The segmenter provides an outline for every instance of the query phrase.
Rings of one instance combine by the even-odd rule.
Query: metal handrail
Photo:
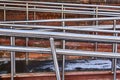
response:
[[[19,24],[0,24],[0,26],[9,27],[10,26],[14,27],[14,28],[19,30],[20,29],[30,29],[35,31],[38,30],[40,31],[42,28],[44,31],[48,31],[45,29],[58,30],[69,30],[78,31],[91,32],[98,32],[111,33],[118,33],[116,34],[120,33],[120,31],[118,30],[117,31],[111,30],[106,30],[108,29],[112,29],[113,27],[113,25],[105,25],[91,26],[67,26],[63,27],[59,26],[51,26],[37,25],[31,25],[27,24],[29,25]],[[116,25],[116,29],[118,29],[120,28],[120,25]]]
[[[87,41],[91,41],[92,42],[96,41],[101,42],[107,42],[110,43],[108,42],[113,43],[120,43],[120,37],[114,36],[108,36],[96,35],[84,34],[70,33],[56,32],[43,32],[28,30],[21,30],[7,29],[0,29],[0,35],[8,36],[12,36],[25,37],[29,37],[44,38],[48,38],[52,37],[56,39],[74,40]],[[118,32],[119,34],[119,31]]]
[[[51,38],[66,40],[64,39],[69,40],[74,40],[87,41],[91,42],[95,41],[100,42],[104,42],[109,43],[107,42],[114,43],[120,43],[120,37],[116,36],[102,36],[96,35],[80,34],[67,33],[53,32],[43,32],[28,30],[22,30],[6,29],[0,29],[0,35],[5,36],[20,37],[29,37],[44,38],[49,38],[53,37]],[[54,48],[51,50],[56,50],[52,52],[56,52],[52,55],[55,57],[54,60],[55,63],[57,63],[53,65],[55,65],[55,68],[57,72],[56,71],[57,75],[56,73],[57,77],[57,80],[60,80],[60,76],[58,72],[59,72],[58,63],[56,62],[55,61],[57,61],[56,56],[55,58],[56,54],[57,53],[61,53],[63,55],[71,55],[86,56],[102,57],[112,58],[116,58],[114,59],[120,58],[120,54],[118,53],[113,54],[110,52],[109,52],[105,54],[102,52],[97,52],[85,51],[73,50],[69,50],[63,49],[59,50],[56,49],[52,46],[50,46]],[[30,47],[18,47],[14,46],[10,45],[12,46],[0,46],[0,50],[5,50],[13,52],[15,51],[19,51],[32,52],[32,51],[37,52],[41,51],[41,49],[45,51],[42,52],[51,51],[47,48],[33,48],[32,46],[32,50]],[[11,70],[13,71],[11,75],[12,75],[11,78],[11,80],[13,80],[14,73],[13,68],[14,70],[14,66],[13,65],[15,64],[12,58],[12,64],[11,63],[12,67],[11,67],[12,69]],[[116,75],[116,72],[113,74]],[[53,45],[52,41],[51,44]],[[13,59],[14,57],[12,56]]]
[[[60,77],[59,69],[57,61],[57,57],[56,54],[66,55],[70,55],[87,56],[100,57],[115,58],[115,62],[117,58],[120,58],[120,54],[116,51],[112,52],[104,52],[90,51],[72,50],[64,49],[66,48],[60,49],[56,49],[54,43],[54,39],[64,41],[63,43],[63,47],[65,47],[65,40],[79,41],[88,42],[98,42],[111,43],[116,45],[114,49],[113,47],[113,50],[117,50],[117,43],[120,43],[120,37],[118,36],[114,36],[120,34],[120,31],[118,30],[119,31],[115,30],[118,28],[119,29],[119,25],[116,25],[117,22],[115,22],[120,20],[119,14],[120,10],[119,12],[120,7],[118,6],[109,6],[97,5],[79,4],[63,3],[45,2],[41,2],[25,1],[21,1],[11,0],[13,1],[7,0],[1,0],[0,7],[0,9],[4,11],[4,21],[0,21],[0,25],[4,27],[4,28],[8,28],[9,26],[9,29],[3,29],[1,26],[0,31],[0,35],[3,36],[10,36],[11,40],[11,46],[0,46],[0,50],[12,51],[11,52],[11,80],[13,80],[13,79],[15,72],[15,53],[16,51],[25,52],[48,52],[48,53],[52,52],[53,59],[56,73],[57,79],[57,80],[61,80]],[[15,37],[21,37],[34,38],[32,37],[39,38],[46,38],[50,40],[50,44],[51,48],[45,48],[27,47],[23,47],[15,46]],[[26,21],[6,21],[6,14],[7,10],[11,10],[13,11],[17,10],[18,11],[22,11],[26,12]],[[39,20],[35,20],[35,13],[38,12],[45,12],[60,13],[62,18],[63,19],[51,19]],[[83,27],[79,29],[80,26],[75,28],[71,26],[66,27],[65,22],[76,22],[79,21],[90,21],[97,22],[93,25],[95,26],[88,26],[84,28]],[[64,14],[79,14],[88,15],[92,15],[96,18],[73,18],[65,19],[63,18]],[[49,26],[35,25],[38,23],[43,23],[41,22],[48,23],[58,22],[62,23],[62,27],[60,26]],[[64,30],[74,30],[88,32],[96,32],[95,35],[89,34],[83,33],[85,34],[77,33],[71,33]],[[58,29],[63,31],[61,32],[52,31],[46,30],[47,31],[33,30],[25,30],[25,28],[30,28],[35,29],[33,28],[42,29]],[[114,21],[113,24],[114,25],[106,25],[107,27],[98,24],[98,21]],[[97,32],[111,33],[115,35],[108,36],[106,35],[97,35]],[[34,12],[34,20],[29,20],[29,12]],[[116,64],[114,64],[114,80],[116,80]],[[109,28],[114,28],[114,30],[105,30]],[[29,23],[34,23],[34,25],[30,25]],[[99,18],[99,16],[103,16],[101,17],[103,18]],[[18,28],[22,28],[22,30],[20,29]],[[102,17],[104,16],[106,16],[106,17]],[[65,79],[63,78],[62,78],[63,80]],[[16,7],[15,5],[16,2]],[[111,54],[114,53],[116,54]]]
[[[81,21],[109,21],[116,20],[120,20],[120,17],[104,17],[100,18],[76,18],[62,19],[51,19],[39,20],[35,20],[21,21],[0,21],[0,25],[2,23],[35,23],[40,22],[38,23],[43,22],[68,22]]]
[[[61,9],[53,9],[39,8],[34,9],[36,8],[29,8],[29,11],[44,12],[48,12],[61,13]],[[84,14],[89,15],[95,15],[95,12],[93,11],[85,11],[71,10],[65,10],[62,12],[72,14],[83,14],[86,15]],[[111,16],[115,17],[120,15],[120,13],[116,12],[118,13],[112,12],[100,12],[99,10],[98,15],[105,16]],[[6,7],[6,10],[13,10],[22,11],[26,11],[26,8],[16,7]],[[5,8],[1,6],[0,9],[4,9]]]
[[[56,49],[56,53],[60,55],[64,55],[75,56],[87,56],[96,57],[111,58],[120,58],[120,53],[116,53],[114,54],[111,52],[106,52],[102,53],[104,52],[99,52],[89,51],[77,50],[63,49]],[[21,52],[34,52],[39,54],[40,53],[47,54],[51,53],[51,49],[49,48],[35,47],[27,47],[13,46],[0,46],[0,50],[10,51]]]
[[[64,5],[65,10],[66,9],[70,9],[83,10],[87,10],[92,11],[90,10],[94,11],[96,7],[95,8],[91,8],[90,6],[86,8],[86,7],[83,8],[79,7],[69,6],[69,7]],[[61,4],[60,6],[56,5],[55,6],[49,5],[38,5],[34,4],[36,5],[31,4],[27,5],[30,7],[35,7],[33,6],[39,7],[52,8],[62,9],[61,8]],[[0,5],[4,5],[11,6],[17,6],[15,5],[20,6],[24,7],[23,8],[27,6],[24,4],[16,3],[17,4],[11,3],[0,3]],[[113,11],[117,12],[120,12],[119,10],[116,10],[112,9],[114,10],[110,9],[104,9],[102,5],[102,7],[103,9],[100,8],[99,11],[108,11],[113,12],[111,11],[115,12]],[[78,5],[81,6],[83,5]],[[116,7],[115,5],[114,7]],[[1,6],[1,7],[2,7],[3,6]],[[6,8],[7,8],[7,7],[6,6]],[[112,8],[113,8],[113,7],[112,6]]]
[[[82,4],[77,4],[71,3],[73,4],[69,3],[60,3],[56,2],[58,3],[54,2],[46,2],[32,1],[23,1],[13,0],[15,1],[11,0],[13,1],[7,0],[1,0],[0,2],[9,2],[13,3],[11,2],[17,3],[15,2],[22,3],[28,3],[35,4],[33,3],[38,4],[44,4],[57,5],[64,5],[77,6],[82,6],[93,7],[97,7],[95,6],[100,7],[113,8],[120,8],[120,6],[111,6],[107,5],[109,6],[105,5],[96,5]]]
[[[29,7],[29,11],[36,11],[36,12],[41,12],[42,11],[42,12],[57,12],[57,13],[61,13],[61,10],[62,8],[61,7],[63,5],[64,8],[65,8],[65,10],[63,10],[64,13],[71,13],[71,14],[87,14],[87,15],[95,15],[96,12],[95,11],[98,6],[100,8],[98,9],[98,13],[97,13],[98,15],[103,15],[103,16],[119,16],[119,15],[114,15],[114,14],[119,14],[119,10],[114,10],[114,9],[112,10],[113,9],[109,10],[109,8],[108,9],[101,9],[100,6],[103,8],[104,6],[101,6],[101,5],[95,5],[93,6],[92,4],[91,6],[85,5],[85,4],[79,4],[78,6],[72,6],[76,4],[61,3],[61,4],[58,4],[58,3],[53,3],[51,2],[50,5],[48,4],[47,3],[49,3],[49,2],[40,2],[40,3],[35,3],[35,4],[33,4],[34,2],[33,3],[28,1],[20,1],[20,2],[24,2],[20,4],[20,3],[16,3],[17,7],[8,7],[9,5],[14,5],[15,6],[15,4],[12,3],[12,2],[19,2],[19,1],[4,1],[7,2],[7,3],[0,3],[7,6],[2,8],[2,6],[1,6],[1,9],[4,9],[5,8],[6,10],[21,10],[21,11],[25,11],[26,10],[26,4],[28,4],[28,7]],[[119,9],[120,7],[119,8],[117,6],[111,6],[112,8],[118,8]],[[36,4],[45,4],[41,6],[40,5],[36,5]],[[78,8],[78,7],[82,7],[82,6],[86,8]],[[53,4],[57,4],[54,7]],[[83,13],[81,13],[81,11],[78,10],[82,10]],[[41,8],[41,7],[45,7],[45,8]],[[11,3],[8,3],[8,2],[11,2]],[[24,6],[21,8],[21,6]],[[33,7],[32,9],[31,7]],[[34,7],[36,7],[35,9]],[[87,9],[86,7],[88,7]],[[91,7],[93,7],[92,9]],[[40,11],[39,9],[41,9]],[[105,13],[103,14],[103,12]],[[51,4],[52,4],[52,7]],[[46,7],[48,7],[46,8]],[[56,9],[56,8],[58,8]],[[75,9],[73,10],[73,9]],[[79,9],[77,10],[77,9]],[[46,3],[46,4],[45,3]],[[57,6],[56,6],[57,5]],[[19,6],[20,6],[20,7]],[[109,6],[110,7],[110,6]],[[39,7],[40,7],[40,8]],[[89,7],[90,7],[90,8]],[[106,8],[106,7],[105,7]],[[89,13],[89,14],[88,14]]]

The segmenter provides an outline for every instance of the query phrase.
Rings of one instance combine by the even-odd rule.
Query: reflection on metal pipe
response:
[[[62,80],[65,80],[65,55],[62,55],[62,61],[63,59],[62,64]],[[64,5],[63,4],[62,7],[62,19],[65,19],[64,9],[65,10]],[[62,40],[62,49],[66,49],[65,48],[66,41],[64,40]],[[62,25],[63,29],[65,26],[65,22],[63,20]],[[63,34],[64,33],[67,31],[63,30]]]
[[[120,43],[120,37],[116,36],[110,36],[96,35],[84,34],[70,33],[56,32],[49,32],[45,33],[47,32],[43,32],[28,30],[18,30],[4,29],[0,29],[0,35],[9,36],[25,37],[30,37],[43,38],[47,38],[52,37],[56,39],[59,39],[64,40],[62,39],[66,40],[70,40],[85,41],[94,42],[95,41],[99,42],[114,43]],[[119,34],[119,31],[118,32]]]
[[[15,64],[16,66],[15,61],[16,63],[15,58],[15,52],[13,51],[11,51],[11,80],[14,80],[14,76],[16,73],[16,67]],[[11,37],[10,41],[11,39],[11,46],[15,46],[15,37]]]
[[[58,64],[57,56],[56,52],[55,43],[53,38],[50,38],[50,43],[52,55],[54,63],[54,64],[56,75],[57,80],[61,80],[59,67]]]
[[[68,56],[66,55],[77,56],[85,56],[96,57],[111,58],[120,58],[120,53],[117,53],[113,54],[113,52],[103,52],[105,53],[101,52],[87,51],[77,50],[73,50],[67,49],[63,50],[65,49],[56,49],[56,53],[60,55],[64,55]],[[17,52],[34,52],[39,54],[40,53],[46,54],[47,53],[51,53],[51,49],[49,48],[43,48],[29,47],[25,47],[11,46],[0,46],[0,50],[10,51]]]
[[[117,73],[116,72],[117,66],[116,68],[117,64],[117,59],[113,59],[113,65],[112,63],[113,67],[113,71],[114,75],[113,79],[116,80],[117,76],[116,75]],[[113,46],[113,53],[117,53],[117,43],[114,43]],[[113,28],[114,32],[116,29],[116,25],[117,23],[115,19],[113,22]],[[114,34],[114,36],[118,36],[118,34]]]
[[[30,4],[26,3],[26,19],[28,22],[29,18],[29,5]],[[29,59],[29,53],[26,52],[25,55],[26,65],[28,65]],[[29,43],[27,42],[29,42],[29,38],[27,36],[26,40],[26,44],[27,48]],[[27,22],[26,24],[28,24]]]

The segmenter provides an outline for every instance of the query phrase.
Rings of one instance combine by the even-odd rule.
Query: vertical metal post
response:
[[[65,78],[65,55],[62,55],[62,80],[66,79]],[[62,19],[65,19],[64,9],[65,11],[64,6],[62,3],[62,12],[61,16],[62,14]],[[66,41],[64,39],[62,42],[62,48],[65,49],[65,45]],[[62,27],[65,27],[65,23],[66,22],[62,21]],[[62,31],[65,33],[65,30]]]
[[[16,70],[15,59],[15,52],[11,51],[11,80],[14,80],[14,75],[16,74]],[[10,40],[11,46],[15,46],[15,37],[12,37],[11,35]],[[12,27],[11,28],[12,30]]]
[[[112,68],[113,72],[114,75],[113,80],[116,80],[117,74],[116,76],[116,72],[117,66],[116,68],[117,63],[117,59],[113,59],[112,62],[112,67],[113,69]],[[118,52],[117,51],[117,44],[116,43],[112,45],[115,47],[113,47],[114,49],[114,53]]]
[[[30,4],[26,3],[26,20],[29,20],[29,11],[28,8],[29,10],[29,5]]]
[[[6,21],[6,4],[4,4],[4,21]]]
[[[96,18],[98,18],[98,8],[100,7],[96,6]],[[96,25],[98,25],[98,21],[96,21]]]
[[[58,65],[58,61],[57,58],[55,45],[54,38],[50,38],[50,43],[52,55],[54,63],[55,71],[57,80],[61,80],[59,67]]]
[[[30,4],[26,3],[26,19],[28,22],[29,18],[29,9],[28,11],[29,7],[29,5]],[[26,64],[27,66],[29,59],[29,53],[26,52],[25,56]],[[26,48],[28,45],[29,38],[26,38]],[[26,24],[27,24],[27,23],[26,22]]]
[[[92,11],[94,11],[95,15],[93,15],[93,18],[97,17],[96,16],[96,8]],[[96,24],[94,20],[92,24],[95,25]],[[94,35],[94,32],[93,33]]]
[[[36,12],[34,10],[34,20],[36,20]],[[36,9],[36,6],[34,6],[34,9]]]
[[[98,18],[98,7],[97,5],[94,11],[95,13],[94,17],[97,18]],[[98,49],[98,43],[96,41],[94,44],[95,48],[94,46],[94,51],[97,51]],[[96,27],[98,26],[98,21],[96,21],[92,24],[97,26]],[[97,32],[93,32],[94,36],[95,35],[99,34]],[[92,59],[95,59],[95,57],[92,57]]]
[[[98,49],[98,44],[99,43],[95,42],[95,51],[99,50]],[[98,18],[98,5],[96,8],[96,18]],[[98,26],[98,21],[96,21],[96,26]],[[95,36],[96,35],[99,33],[95,32]]]
[[[36,14],[35,10],[33,14],[34,20],[36,20]],[[36,6],[34,6],[34,9],[36,9]],[[35,21],[34,24],[35,25],[36,25]]]
[[[28,65],[29,59],[29,53],[26,52],[25,58],[26,62],[26,65]],[[26,38],[26,48],[28,46],[29,38]]]
[[[3,11],[4,17],[4,21],[6,21],[6,4],[4,4],[4,13]],[[7,54],[5,52],[3,56],[6,56]]]
[[[14,63],[14,58],[13,60],[14,57],[13,56],[14,52],[11,52],[11,80],[14,80],[14,65],[13,67]]]
[[[112,59],[112,71],[114,75],[113,80],[116,80],[116,71],[117,59]],[[114,43],[113,46],[113,53],[117,53],[117,43]],[[113,29],[115,32],[116,28],[116,20],[114,20],[113,25]],[[112,35],[117,36],[119,35],[115,33]]]

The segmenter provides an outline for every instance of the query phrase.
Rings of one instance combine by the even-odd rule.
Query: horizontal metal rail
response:
[[[15,2],[21,3],[25,3],[38,4],[44,4],[57,5],[64,5],[77,6],[83,6],[94,7],[98,6],[96,7],[100,7],[113,8],[120,8],[120,6],[112,6],[98,5],[93,5],[85,4],[81,4],[67,3],[60,3],[50,2],[46,2],[32,1],[25,1],[13,0],[15,1],[11,0],[13,1],[7,0],[0,0],[0,2],[10,2],[17,3]]]
[[[32,28],[35,29],[33,28],[40,29],[55,29],[68,30],[81,30],[81,28],[85,29],[84,28],[87,30],[88,29],[108,29],[113,28],[113,25],[98,25],[84,26],[67,26],[63,27],[59,26],[52,26],[38,25],[34,25],[30,24],[32,25],[26,24],[28,25],[24,24],[12,24],[6,23],[2,23],[1,25],[0,23],[1,28],[3,25],[3,27],[7,27],[12,26],[17,29],[18,28],[19,29],[20,28],[24,29],[28,28]],[[116,29],[119,29],[120,27],[120,25],[116,25]]]
[[[29,4],[28,7],[30,7],[30,9],[33,7],[37,7],[37,9],[40,8],[50,8],[57,9],[61,9],[61,5],[43,5],[33,4]],[[81,10],[88,11],[86,10],[90,11],[94,11],[96,7],[90,8],[92,7],[85,7],[85,5],[82,9],[81,6],[83,5],[81,5],[78,7],[73,6],[69,6],[69,7],[64,5],[63,7],[66,9],[75,10]],[[6,6],[14,6],[15,8],[16,4],[19,9],[22,5],[23,8],[27,6],[24,4],[16,3],[17,4],[11,3],[0,3],[2,9],[3,6],[1,5],[6,5],[5,9],[8,8],[8,9],[11,8]],[[119,10],[111,9],[106,9],[108,8],[104,9],[103,7],[98,10],[101,11],[108,12],[106,11],[111,12],[117,12],[115,13],[120,12]],[[116,6],[115,5],[115,7],[116,7]],[[113,6],[113,8],[114,8],[114,7]],[[63,9],[63,11],[64,11],[64,10]]]
[[[96,8],[100,7],[99,8],[98,10],[97,8],[97,15],[110,16],[115,16],[113,17],[118,16],[119,16],[120,12],[119,14],[120,10],[119,9],[120,7],[116,6],[111,6],[107,7],[109,6],[94,5],[89,6],[84,4],[81,4],[77,5],[79,4],[74,5],[76,4],[61,3],[54,3],[50,2],[52,3],[46,2],[37,2],[39,3],[33,2],[34,3],[27,1],[21,1],[23,2],[19,1],[21,2],[17,1],[0,1],[4,3],[0,3],[1,6],[0,7],[0,9],[10,10],[25,11],[26,11],[26,6],[28,7],[28,11],[43,12],[52,12],[56,13],[55,12],[59,13],[63,12],[63,13],[78,14],[83,14],[92,15],[96,15],[96,10],[95,12]],[[62,5],[63,7],[65,10],[62,10]],[[17,6],[14,5],[16,4]],[[113,9],[108,9],[111,8]],[[81,8],[82,7],[84,8]],[[104,8],[106,9],[103,9]]]
[[[43,32],[28,30],[21,30],[7,29],[0,29],[0,35],[9,36],[13,36],[17,37],[15,36],[22,37],[29,37],[44,38],[48,38],[52,37],[56,39],[74,40],[86,41],[90,41],[95,42],[93,41],[101,42],[105,42],[116,43],[120,43],[120,37],[116,36],[108,36],[96,35],[84,34],[70,33],[56,32]]]
[[[84,15],[86,14],[86,15],[96,15],[96,13],[93,11],[88,10],[88,11],[78,11],[78,10],[63,10],[64,13],[70,13],[70,14],[84,14]],[[29,11],[35,11],[35,12],[54,12],[54,13],[61,13],[61,9],[47,9],[47,8],[36,8],[36,9],[35,8],[29,8]],[[100,11],[98,12],[98,15],[103,15],[103,16],[112,16],[112,17],[115,17],[120,15],[120,13],[117,12],[117,13],[116,12],[111,12],[109,11],[109,12],[105,12],[106,11],[102,12]],[[17,11],[26,11],[26,8],[23,7],[22,9],[21,7],[6,7],[6,8],[3,7],[2,6],[0,6],[0,9],[12,10],[13,11],[17,10]],[[107,10],[106,10],[107,11]]]
[[[97,32],[112,33],[120,33],[120,31],[118,30],[117,31],[113,30],[105,30],[108,29],[112,29],[113,27],[113,25],[105,25],[91,26],[67,26],[63,27],[59,26],[51,26],[37,25],[31,25],[17,24],[0,24],[2,26],[7,27],[11,26],[14,27],[14,28],[19,30],[20,29],[31,29],[35,31],[37,30],[44,31],[50,31],[50,30],[55,32],[55,30],[73,30],[77,31],[92,32]],[[116,25],[116,29],[119,29],[120,29],[120,25]]]
[[[65,55],[80,56],[88,56],[97,57],[112,58],[120,58],[120,53],[116,53],[114,54],[111,52],[101,52],[87,51],[77,50],[63,49],[56,49],[56,53],[61,55]],[[21,52],[30,52],[41,53],[46,54],[51,53],[51,49],[49,48],[45,48],[31,47],[25,47],[11,46],[0,46],[0,50],[10,51]]]
[[[107,21],[120,20],[120,17],[104,17],[102,18],[76,18],[62,19],[51,19],[39,20],[35,20],[21,21],[0,21],[0,24],[5,23],[36,23],[40,22],[38,23],[43,22],[69,22],[82,21]]]

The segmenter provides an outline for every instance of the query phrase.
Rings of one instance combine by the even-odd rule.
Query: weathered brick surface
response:
[[[93,4],[119,4],[120,2],[120,0],[31,0],[31,1],[42,1],[51,2],[67,2],[76,3],[80,3]],[[28,0],[25,1],[30,1]]]
[[[75,42],[67,42],[66,44],[66,48],[70,49],[74,49],[87,50],[94,51],[95,45],[92,43]],[[7,12],[6,16],[6,20],[26,20],[26,12],[18,11],[7,11],[6,14]],[[38,13],[37,11],[35,19],[56,19],[61,18],[61,14],[55,13],[40,13],[42,12]],[[45,47],[49,47],[50,45],[49,46],[49,41],[45,41],[41,40],[31,39],[29,42],[29,46],[36,46],[40,47],[44,46]],[[99,45],[98,43],[98,51],[112,52],[112,46],[108,44],[109,45],[105,45],[100,43]],[[67,22],[64,24],[68,26],[79,25],[88,25],[94,23],[92,22]],[[66,18],[79,18],[92,17],[94,16],[78,15],[74,15],[68,14],[67,13]],[[7,39],[2,37],[1,39],[0,37],[0,44],[3,45],[9,45],[10,43],[9,39],[7,37]],[[25,39],[16,39],[16,45],[21,46],[25,46]],[[62,25],[61,23],[55,22],[53,23],[40,23],[40,25]],[[99,0],[84,0],[83,3],[95,3],[99,2]],[[109,21],[105,22],[107,21],[102,21],[98,23],[101,24],[113,24],[113,22],[111,21],[107,22]],[[33,20],[34,19],[33,12],[29,12],[29,20]],[[0,20],[2,21],[4,20],[4,16],[3,11],[0,11]],[[57,42],[56,43],[57,47],[61,47],[63,45],[59,45],[62,43],[59,41]],[[47,55],[40,54],[39,57],[39,58]],[[76,0],[76,2],[79,2],[83,0],[81,0]],[[102,33],[100,33],[98,34],[104,35],[106,34]],[[31,57],[33,57],[33,53],[32,55],[28,55]],[[119,49],[120,47],[118,47],[118,51],[120,51]],[[21,56],[23,57],[23,53],[22,55],[18,55]],[[74,0],[69,0],[71,2]],[[107,34],[105,35],[110,35],[111,34]],[[54,1],[56,0],[52,0],[50,1]],[[60,2],[58,0],[56,1]],[[68,0],[67,0],[66,0],[67,3]],[[50,55],[47,56],[50,57]],[[3,51],[2,53],[4,53]],[[35,55],[34,57],[36,57]],[[80,58],[79,56],[78,58]],[[71,56],[70,57],[71,59]]]

